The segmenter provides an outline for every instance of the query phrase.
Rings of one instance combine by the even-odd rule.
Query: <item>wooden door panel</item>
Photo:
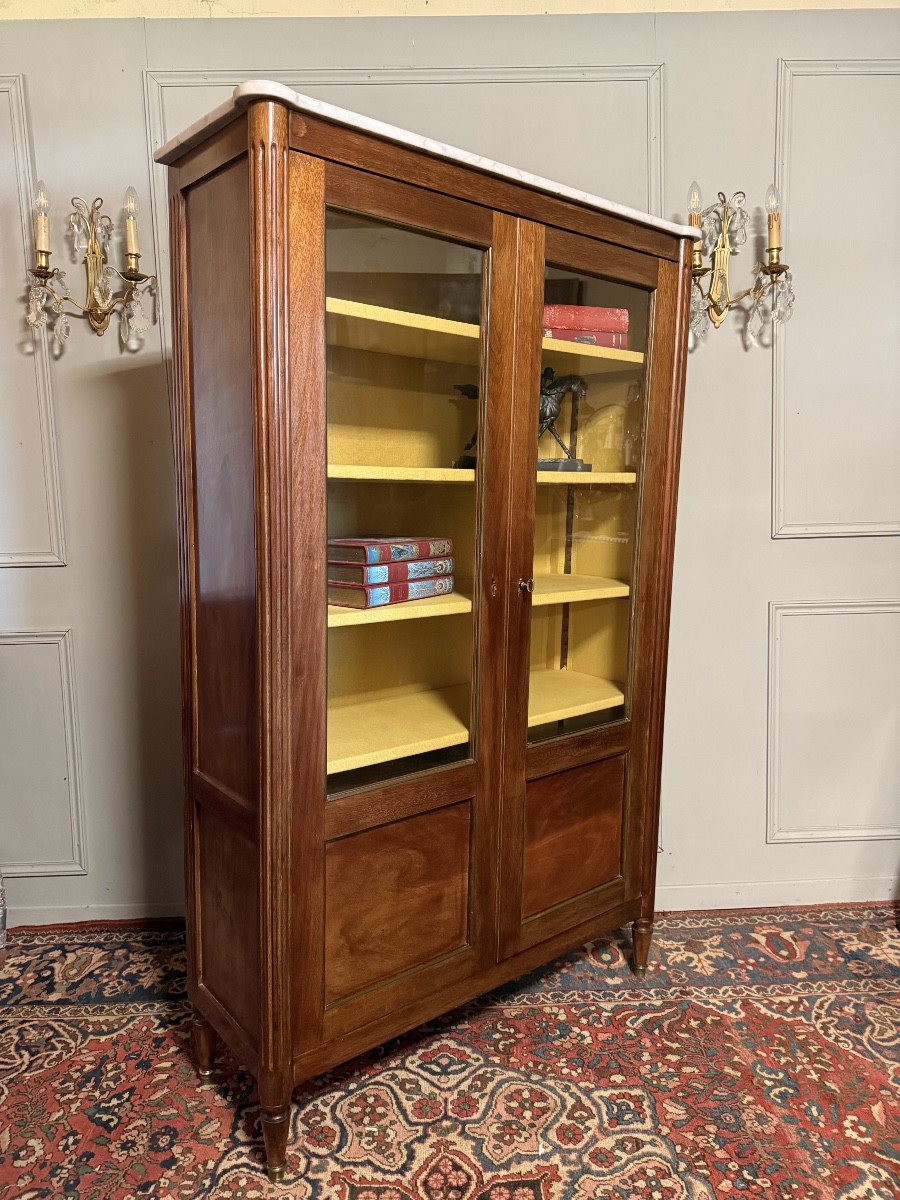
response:
[[[460,803],[346,837],[326,845],[325,878],[326,1005],[465,947],[468,940],[468,921],[471,803]]]
[[[559,773],[532,782],[525,789],[525,839],[522,896],[522,917],[526,918],[607,884],[622,875],[622,832],[625,778],[625,758],[621,756]]]

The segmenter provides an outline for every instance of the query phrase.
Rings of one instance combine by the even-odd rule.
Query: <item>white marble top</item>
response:
[[[645,226],[681,236],[697,237],[696,230],[543,178],[523,170],[498,163],[488,158],[344,109],[296,92],[280,83],[264,80],[253,80],[237,85],[231,98],[167,142],[154,156],[157,162],[171,163],[211,134],[231,121],[254,100],[267,99],[282,102],[294,110],[316,116],[328,121],[362,130],[393,142],[480,170],[641,224]]]

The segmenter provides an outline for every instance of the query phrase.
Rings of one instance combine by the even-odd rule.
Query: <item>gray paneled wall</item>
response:
[[[896,466],[900,441],[900,316],[893,265],[900,263],[900,223],[889,218],[900,192],[900,155],[896,143],[896,123],[900,110],[900,60],[843,59],[836,61],[792,61],[781,63],[782,106],[779,123],[785,189],[790,198],[790,225],[806,232],[791,262],[819,304],[798,308],[796,325],[786,343],[776,397],[774,533],[779,536],[856,536],[900,532],[900,473]],[[831,332],[823,354],[822,326]],[[822,244],[834,248],[830,255],[818,252]]]
[[[64,356],[54,359],[24,326],[24,273],[30,183],[40,174],[54,197],[52,249],[78,291],[83,284],[61,233],[69,196],[104,194],[114,215],[130,182],[144,198],[144,265],[167,272],[164,177],[150,162],[156,146],[227,96],[236,81],[263,77],[664,216],[684,219],[686,185],[696,176],[706,196],[746,189],[755,233],[733,264],[735,289],[746,285],[763,238],[762,199],[775,174],[785,193],[785,256],[796,272],[797,317],[773,349],[746,351],[733,318],[690,357],[668,691],[659,905],[662,909],[893,896],[897,877],[897,797],[900,792],[900,714],[888,664],[896,659],[900,588],[898,447],[898,228],[890,215],[899,170],[894,145],[900,102],[900,14],[860,11],[530,18],[4,22],[0,49],[0,861],[6,863],[14,921],[42,921],[176,912],[181,904],[179,675],[174,506],[166,383],[166,311],[138,354],[121,353],[113,328],[102,340],[76,326]],[[83,75],[84,61],[107,63],[101,79]]]
[[[0,817],[3,829],[4,877],[84,875],[88,870],[82,833],[83,813],[80,779],[80,745],[74,689],[72,631],[0,633],[0,727],[3,731],[4,752],[0,759]],[[27,804],[20,801],[29,795],[40,799],[40,803]]]
[[[0,478],[5,482],[0,491],[0,565],[13,566],[61,564],[63,560],[63,530],[47,341],[22,327],[22,288],[29,244],[32,178],[32,151],[26,114],[24,82],[20,75],[0,76],[0,177],[4,182],[3,211],[5,218],[0,226],[0,261],[5,279],[19,281],[20,287],[7,286],[0,293],[0,326],[11,335],[3,351],[2,432],[0,439]]]
[[[896,750],[900,720],[897,709],[897,666],[900,661],[900,600],[888,601],[825,601],[773,604],[770,611],[770,721],[769,842],[783,842],[900,838],[900,808],[896,783]]]

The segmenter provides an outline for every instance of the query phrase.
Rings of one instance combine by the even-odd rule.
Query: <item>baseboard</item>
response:
[[[707,910],[825,904],[891,900],[900,898],[900,879],[892,877],[862,879],[844,878],[762,882],[756,881],[659,886],[656,892],[656,911]],[[184,915],[183,900],[168,903],[41,907],[12,906],[8,912],[8,926],[59,924],[100,920],[131,920],[149,917],[180,917]]]
[[[673,911],[792,906],[892,900],[900,897],[900,880],[896,876],[859,879],[850,878],[793,880],[764,882],[756,881],[658,886],[656,892],[656,911]]]
[[[20,926],[63,924],[81,922],[168,917],[180,917],[184,915],[184,901],[180,900],[166,903],[122,904],[42,907],[11,906],[8,911],[8,927],[13,928]]]

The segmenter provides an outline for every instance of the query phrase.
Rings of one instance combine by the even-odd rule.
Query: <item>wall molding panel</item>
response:
[[[626,83],[635,81],[644,85],[646,100],[646,155],[649,211],[662,217],[664,142],[663,138],[664,64],[438,67],[325,69],[312,68],[292,71],[144,71],[146,133],[149,158],[179,129],[167,129],[165,97],[169,89],[222,87],[232,89],[240,83],[266,76],[301,92],[314,87],[433,85],[442,87],[478,84]],[[154,163],[151,174],[154,250],[157,272],[168,298],[169,263],[168,250],[168,214],[166,168]],[[165,345],[170,344],[164,304],[159,318]]]
[[[21,241],[22,338],[17,346],[7,346],[6,353],[16,355],[26,354],[31,358],[33,369],[33,395],[27,398],[10,396],[10,403],[32,404],[36,407],[40,434],[40,472],[42,476],[46,526],[46,543],[26,549],[0,545],[0,567],[47,566],[65,566],[64,527],[53,411],[53,398],[48,339],[44,333],[27,330],[25,312],[26,273],[30,267],[31,221],[34,175],[32,167],[33,157],[26,112],[24,78],[20,75],[0,76],[0,97],[8,104],[10,127],[9,131],[13,162],[7,177],[15,180]],[[10,278],[15,278],[14,265],[10,264]],[[0,426],[0,438],[6,432]]]
[[[83,793],[81,783],[80,739],[75,680],[72,630],[59,631],[0,631],[0,663],[4,650],[14,647],[36,648],[42,646],[54,646],[58,657],[59,704],[64,743],[63,753],[67,796],[65,807],[69,828],[68,837],[70,852],[57,856],[48,855],[44,860],[37,854],[29,860],[8,860],[0,863],[0,872],[5,878],[24,877],[86,875],[88,871],[84,833],[85,826]],[[30,798],[19,795],[11,797],[12,812],[24,809]],[[0,742],[4,732],[0,730]]]
[[[870,702],[884,718],[883,723],[862,712],[862,721],[871,740],[866,746],[854,745],[851,718],[864,707],[853,693],[852,670],[831,672],[828,689],[816,673],[815,659],[837,646],[841,632],[834,618],[896,618],[893,636],[900,646],[900,599],[876,599],[769,603],[768,753],[767,774],[767,843],[879,840],[900,838],[900,820],[895,818],[882,822],[853,821],[861,803],[858,788],[881,783],[887,795],[887,809],[895,814],[896,777],[900,776],[900,712],[892,679],[896,663],[884,625],[872,628],[879,636],[869,638],[871,647],[884,647],[884,702],[878,709],[877,698]],[[791,762],[802,763],[813,773],[813,764],[821,759],[820,772],[827,777],[843,768],[846,790],[840,806],[847,820],[828,820],[827,797],[823,796],[824,818],[821,823],[809,820],[809,809],[798,789],[791,790]],[[793,678],[786,662],[786,639],[800,632],[800,622],[806,622],[805,660],[811,673],[807,679]],[[872,672],[873,657],[858,664],[857,678],[879,685]],[[826,640],[815,641],[826,618],[832,621]],[[887,770],[875,781],[879,763]],[[816,657],[810,649],[823,652]]]
[[[893,513],[871,520],[813,520],[792,518],[787,492],[788,455],[786,424],[791,402],[786,395],[786,348],[793,333],[790,326],[775,330],[773,338],[772,412],[773,416],[772,459],[772,538],[850,537],[900,535],[900,519]],[[807,77],[825,77],[835,80],[855,76],[883,76],[900,75],[900,59],[798,60],[779,59],[776,111],[775,181],[783,198],[782,232],[785,245],[791,247],[791,172],[797,150],[794,137],[795,81]],[[802,279],[797,276],[798,306],[815,300],[802,290]],[[823,336],[832,336],[841,330],[823,328]],[[843,240],[849,255],[852,251],[852,237]],[[861,349],[870,343],[863,337],[859,344]],[[823,196],[823,203],[831,202]],[[867,118],[863,111],[861,121]]]

